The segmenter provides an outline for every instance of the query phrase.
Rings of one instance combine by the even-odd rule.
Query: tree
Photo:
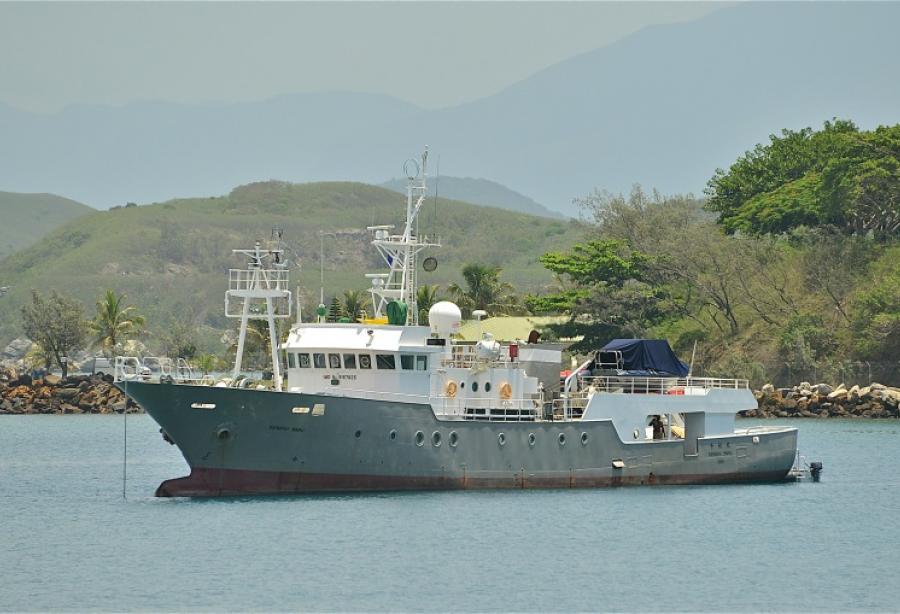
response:
[[[53,290],[46,299],[37,290],[32,290],[32,302],[22,307],[23,327],[27,336],[42,347],[61,368],[63,379],[68,375],[68,357],[73,353],[83,349],[88,335],[88,324],[85,319],[83,306],[79,301],[59,294]]]
[[[419,314],[419,323],[423,325],[428,325],[428,314],[432,306],[440,300],[438,296],[439,287],[437,284],[431,285],[426,284],[418,288],[416,294],[416,301]]]
[[[215,355],[208,353],[201,353],[192,361],[193,365],[202,372],[205,377],[208,374],[220,366],[220,359]]]
[[[728,233],[741,232],[754,234],[783,233],[801,226],[834,226],[850,233],[872,233],[881,238],[894,237],[900,228],[900,124],[863,133],[850,121],[834,120],[817,132],[808,127],[798,131],[783,130],[780,136],[771,135],[768,145],[759,145],[739,158],[726,172],[719,168],[707,184],[708,208],[718,214],[718,221]]]
[[[167,357],[175,359],[179,358],[192,359],[197,353],[197,342],[195,334],[195,327],[192,322],[179,321],[170,325],[167,331],[162,338],[163,352]]]
[[[96,314],[90,325],[91,330],[94,335],[94,342],[99,346],[106,357],[111,358],[122,342],[139,334],[145,323],[144,317],[136,313],[136,307],[132,305],[122,306],[126,296],[122,295],[117,296],[113,290],[107,290],[102,299],[96,301]]]
[[[453,282],[448,286],[448,290],[468,318],[474,310],[483,310],[496,314],[510,314],[524,311],[520,301],[516,296],[512,285],[499,279],[502,269],[498,266],[489,265],[478,263],[465,264],[462,271],[465,286]]]
[[[342,318],[347,316],[343,304],[339,296],[333,297],[329,306],[326,321],[331,322],[337,322]]]
[[[851,315],[855,350],[858,357],[864,360],[873,360],[894,362],[900,353],[900,272],[896,268],[895,262],[887,260],[880,263],[872,273],[872,280],[868,287],[856,296],[854,302],[854,309]]]
[[[363,311],[368,304],[368,297],[366,291],[354,290],[346,290],[343,296],[343,307],[346,314],[352,321],[357,321],[361,316]]]
[[[532,311],[564,313],[570,316],[569,322],[559,325],[550,325],[551,332],[558,337],[583,337],[573,348],[577,351],[595,349],[613,337],[643,335],[647,328],[664,317],[665,296],[662,290],[644,281],[649,261],[646,255],[629,249],[624,242],[615,240],[595,240],[582,244],[577,244],[568,252],[550,252],[541,257],[540,261],[555,274],[559,283],[559,291],[549,295],[528,297],[525,302]]]

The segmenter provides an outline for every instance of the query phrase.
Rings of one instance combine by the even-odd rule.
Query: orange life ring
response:
[[[505,400],[511,399],[512,394],[512,387],[508,382],[504,382],[500,387],[500,397]]]
[[[445,390],[448,397],[453,398],[456,396],[458,388],[457,382],[450,380],[446,385]]]

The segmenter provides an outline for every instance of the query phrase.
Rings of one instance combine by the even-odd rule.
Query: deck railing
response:
[[[645,394],[665,394],[680,395],[703,394],[710,389],[749,389],[749,381],[745,379],[701,378],[690,377],[686,378],[668,377],[616,376],[586,376],[579,378],[580,389],[592,388],[597,391]]]
[[[246,291],[258,289],[265,290],[274,290],[285,291],[289,290],[289,271],[286,269],[229,269],[229,290],[234,291]]]
[[[579,419],[590,397],[597,392],[624,394],[649,394],[683,396],[699,396],[707,394],[710,389],[749,389],[749,379],[655,377],[631,376],[568,376],[566,388],[553,403],[553,416],[563,419]]]
[[[210,379],[195,372],[186,360],[182,358],[173,359],[166,357],[157,357],[149,356],[144,358],[124,356],[116,356],[114,366],[114,378],[116,382],[131,381],[162,381],[170,378],[172,382],[197,384],[204,383],[211,383]]]

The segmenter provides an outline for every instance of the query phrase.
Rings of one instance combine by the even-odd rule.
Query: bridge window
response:
[[[343,356],[344,368],[347,369],[356,369],[356,354],[344,354]]]
[[[315,368],[322,368],[322,369],[326,368],[325,355],[324,353],[314,353],[313,356],[314,364]]]
[[[297,355],[299,360],[298,362],[300,368],[310,368],[311,365],[310,360],[310,355],[307,353],[301,353]]]
[[[359,369],[371,369],[371,356],[367,354],[359,354]]]
[[[428,371],[428,355],[416,355],[416,371]]]
[[[288,352],[287,355],[288,367],[291,368],[295,368],[296,366],[295,354],[291,352]]]
[[[407,354],[402,354],[400,358],[401,358],[401,366],[403,370],[413,370],[414,366],[414,356]]]
[[[376,359],[377,369],[387,369],[392,370],[396,368],[395,361],[395,356],[391,354],[376,354]]]
[[[329,354],[328,359],[329,357],[329,367],[333,369],[341,369],[341,358],[339,354]]]

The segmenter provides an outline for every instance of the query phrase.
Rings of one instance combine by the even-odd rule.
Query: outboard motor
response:
[[[823,463],[820,461],[815,461],[810,463],[809,467],[810,475],[814,483],[815,482],[819,482],[821,473],[823,469]]]

